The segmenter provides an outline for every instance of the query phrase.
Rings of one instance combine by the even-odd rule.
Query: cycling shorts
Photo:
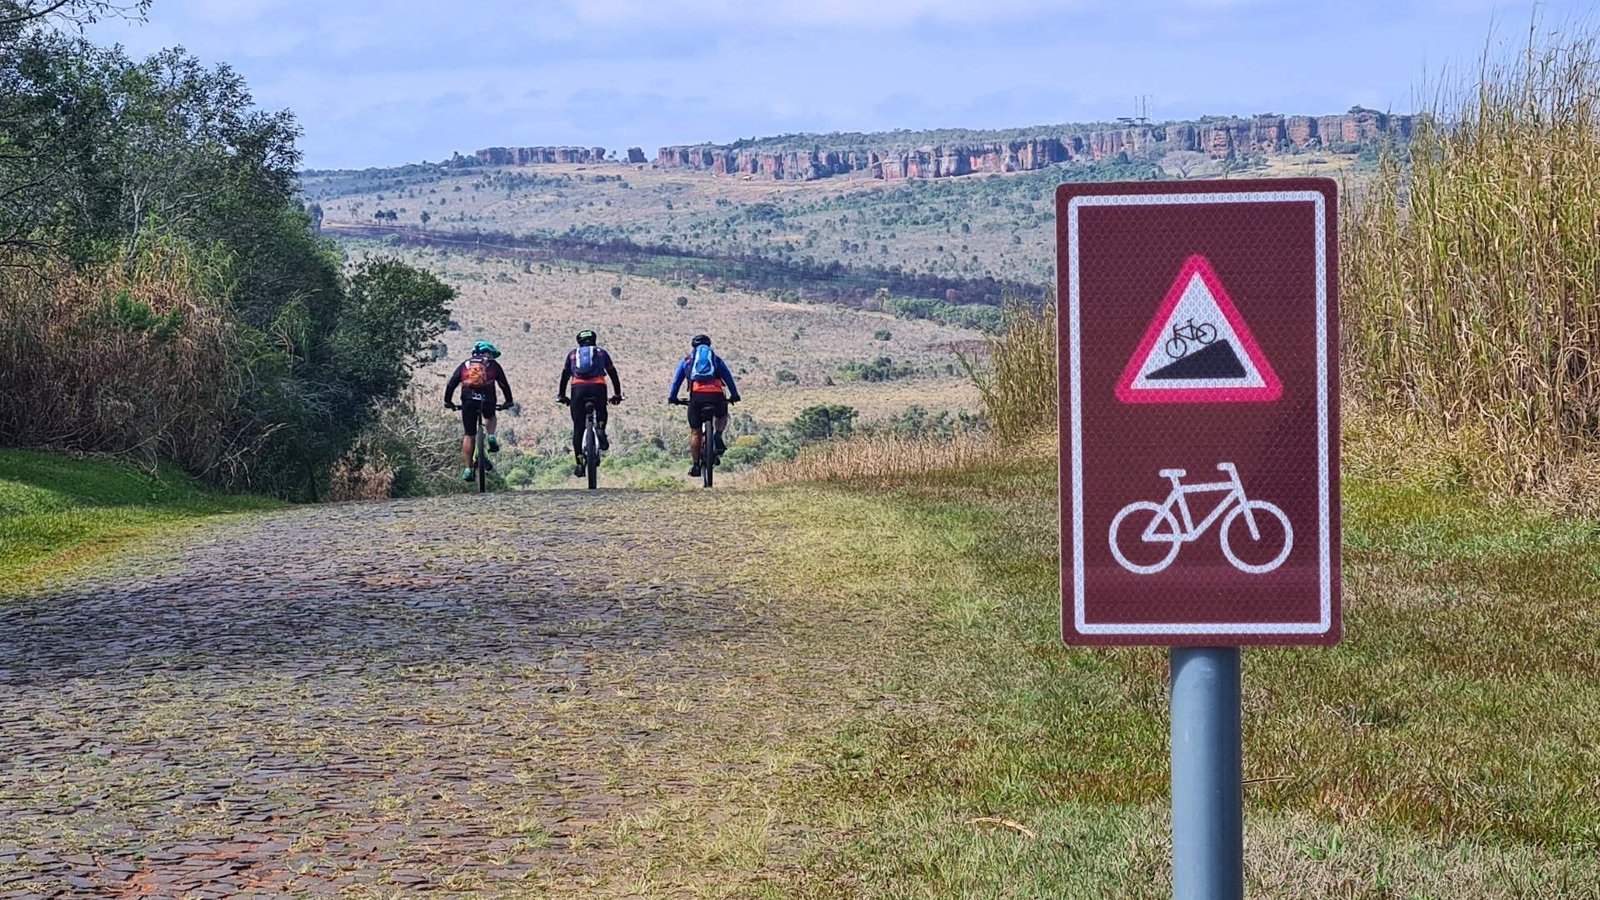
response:
[[[691,393],[687,410],[688,422],[690,429],[698,429],[706,419],[717,419],[726,417],[729,413],[728,399],[724,395],[707,393],[697,394]]]

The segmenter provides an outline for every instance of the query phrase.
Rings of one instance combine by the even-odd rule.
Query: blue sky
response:
[[[1011,126],[1110,119],[1134,113],[1135,96],[1149,95],[1149,115],[1157,119],[1265,112],[1329,114],[1360,104],[1399,111],[1418,107],[1419,89],[1446,69],[1471,70],[1489,38],[1525,37],[1536,3],[1477,0],[1357,0],[1305,3],[1282,0],[464,0],[155,0],[147,24],[101,23],[90,36],[140,54],[179,44],[209,62],[228,62],[246,76],[260,105],[294,110],[305,129],[302,147],[308,167],[360,167],[439,158],[492,145],[578,144],[619,150],[641,145],[652,158],[658,146],[805,131]],[[1538,3],[1545,31],[1580,20],[1592,2]]]

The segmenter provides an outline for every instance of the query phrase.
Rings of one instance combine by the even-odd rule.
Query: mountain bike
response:
[[[581,444],[585,465],[588,489],[593,490],[597,488],[598,470],[602,453],[599,446],[597,409],[593,400],[585,400],[585,428]],[[624,398],[619,396],[608,400],[614,405],[619,404]]]
[[[487,492],[487,473],[493,469],[493,464],[488,460],[487,441],[487,431],[480,406],[477,416],[477,422],[473,444],[472,467],[474,471],[474,477],[480,493]],[[498,412],[509,408],[507,404],[500,404],[495,407]],[[448,409],[459,410],[459,406],[455,404],[447,404]]]
[[[1174,359],[1179,359],[1189,354],[1188,341],[1194,341],[1202,345],[1209,344],[1217,338],[1216,327],[1206,322],[1196,326],[1191,317],[1185,325],[1173,324],[1173,336],[1165,343],[1164,348],[1168,356]]]
[[[1284,562],[1293,546],[1293,530],[1286,514],[1276,504],[1247,498],[1235,464],[1224,462],[1216,467],[1230,478],[1224,482],[1185,485],[1180,480],[1188,474],[1184,469],[1161,469],[1159,475],[1172,481],[1172,490],[1162,504],[1141,500],[1127,505],[1113,518],[1110,528],[1110,548],[1118,563],[1129,572],[1145,575],[1158,573],[1171,565],[1183,543],[1196,541],[1221,517],[1219,539],[1222,551],[1229,563],[1242,572],[1257,574],[1271,572]],[[1131,516],[1135,528],[1146,520],[1139,513],[1151,516],[1137,536],[1146,545],[1166,545],[1164,555],[1153,563],[1143,564],[1130,560],[1118,531]],[[1235,544],[1249,549],[1273,538],[1269,535],[1264,539],[1258,520],[1264,517],[1277,520],[1282,532],[1282,547],[1264,563],[1249,563],[1237,554]],[[1197,525],[1186,500],[1190,494],[1225,491],[1226,497]],[[1248,542],[1234,535],[1234,528],[1242,520],[1247,526]]]
[[[696,464],[699,469],[703,487],[713,488],[714,478],[713,470],[719,457],[715,449],[715,416],[708,416],[698,426],[701,439],[701,446]],[[668,402],[675,405],[689,405],[689,401],[673,399]]]

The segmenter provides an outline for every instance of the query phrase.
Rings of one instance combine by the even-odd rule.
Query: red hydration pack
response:
[[[461,384],[466,387],[475,390],[485,390],[495,383],[491,361],[480,357],[471,357],[463,365]]]

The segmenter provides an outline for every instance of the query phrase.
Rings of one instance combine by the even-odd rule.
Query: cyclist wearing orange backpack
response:
[[[470,481],[474,476],[472,464],[478,417],[481,412],[485,425],[487,448],[490,452],[498,452],[499,446],[496,436],[496,409],[509,407],[513,402],[512,391],[504,371],[497,360],[501,353],[490,341],[480,340],[473,345],[471,357],[459,365],[448,381],[444,401],[446,408],[461,410],[465,435],[462,442],[464,465],[462,476],[463,481]],[[505,404],[496,406],[496,385],[505,392]],[[451,400],[459,384],[463,392],[459,408]]]

